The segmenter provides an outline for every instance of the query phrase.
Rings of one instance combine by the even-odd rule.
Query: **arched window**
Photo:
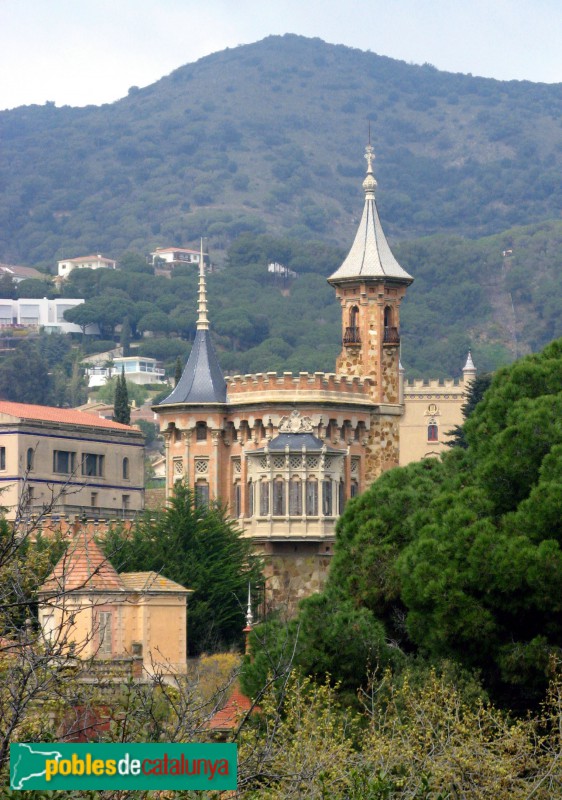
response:
[[[390,306],[386,306],[384,310],[384,326],[388,328],[392,326],[393,324],[393,316],[392,309]]]
[[[318,484],[317,480],[313,478],[309,478],[306,482],[306,516],[318,516]]]
[[[358,326],[359,310],[357,306],[353,306],[350,308],[349,319],[349,324],[350,328],[356,329]]]
[[[32,471],[33,469],[34,457],[34,451],[31,447],[27,449],[26,460],[26,467],[27,471]]]
[[[303,508],[302,495],[302,481],[298,476],[291,479],[289,486],[289,516],[301,516]]]
[[[438,442],[438,426],[435,421],[431,421],[428,426],[427,435],[428,442]]]
[[[124,480],[128,480],[130,476],[129,473],[129,457],[124,457],[122,463],[122,477]]]
[[[281,478],[276,478],[273,484],[273,516],[284,516],[286,503],[285,500],[285,481]]]
[[[196,441],[206,441],[207,437],[207,426],[205,422],[197,422],[196,427]]]

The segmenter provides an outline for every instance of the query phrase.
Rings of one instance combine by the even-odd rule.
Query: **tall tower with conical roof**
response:
[[[369,478],[373,480],[385,469],[398,463],[398,421],[401,414],[399,345],[400,341],[400,304],[413,278],[402,268],[393,255],[382,228],[375,200],[376,180],[373,173],[374,152],[370,144],[366,147],[367,173],[363,183],[365,198],[364,210],[354,241],[347,257],[339,268],[328,280],[335,288],[342,307],[342,350],[337,362],[336,371],[341,375],[368,378],[370,382],[370,394],[375,407],[372,417],[369,446],[370,456],[368,467]]]

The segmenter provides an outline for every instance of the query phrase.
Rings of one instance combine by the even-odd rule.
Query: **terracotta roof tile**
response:
[[[253,705],[251,700],[245,695],[241,691],[237,685],[233,691],[224,707],[214,714],[208,723],[209,730],[224,731],[229,731],[234,729],[239,723],[244,715],[251,710]],[[257,706],[253,706],[253,712],[259,713],[261,709]]]
[[[138,428],[133,427],[102,418],[96,417],[88,413],[71,409],[19,403],[8,401],[0,401],[0,414],[5,414],[27,420],[33,420],[75,425],[80,425],[90,428],[108,428],[117,430],[138,432]]]
[[[125,591],[124,586],[119,575],[99,547],[91,535],[85,529],[78,533],[69,545],[66,551],[40,588],[39,592],[54,593],[76,591]]]
[[[192,591],[156,572],[151,571],[145,572],[120,573],[119,577],[125,589],[132,591],[151,592],[178,592],[187,593]]]

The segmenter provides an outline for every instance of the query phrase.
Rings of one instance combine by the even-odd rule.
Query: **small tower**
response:
[[[468,352],[467,359],[462,371],[463,373],[463,382],[466,389],[469,387],[470,383],[472,383],[476,377],[477,371],[472,358],[470,349]]]
[[[342,265],[327,281],[334,286],[342,308],[342,350],[337,363],[337,374],[371,378],[373,401],[380,403],[399,403],[399,349],[400,341],[399,306],[407,288],[414,279],[399,265],[391,251],[381,225],[375,199],[376,181],[373,174],[373,147],[369,144],[366,149],[367,174],[363,184],[365,195],[364,211],[351,250]]]
[[[398,464],[398,419],[402,412],[400,389],[400,331],[399,308],[407,287],[413,282],[413,278],[402,268],[393,255],[382,229],[375,200],[376,180],[373,173],[374,152],[370,144],[366,147],[367,173],[363,184],[365,203],[362,217],[352,246],[344,262],[328,280],[335,288],[342,307],[342,350],[335,369],[341,375],[362,377],[370,380],[370,393],[376,409],[372,415],[367,472],[368,483],[373,480],[384,470]]]

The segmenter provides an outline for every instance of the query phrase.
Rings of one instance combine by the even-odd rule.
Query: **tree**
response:
[[[492,381],[492,374],[488,373],[482,375],[478,375],[471,383],[468,390],[465,402],[461,408],[465,422],[471,415],[478,404],[483,398]],[[447,444],[451,447],[459,447],[466,449],[468,445],[466,439],[464,431],[464,426],[458,425],[446,434],[452,440]]]
[[[130,354],[131,330],[130,322],[128,317],[125,318],[122,325],[121,333],[120,342],[122,349],[122,355],[127,358]]]
[[[253,555],[251,542],[241,536],[241,532],[227,516],[225,508],[216,503],[211,503],[207,506],[198,501],[192,489],[178,481],[168,508],[153,519],[146,519],[136,524],[130,534],[123,531],[114,531],[106,540],[106,551],[111,560],[129,571],[160,570],[169,578],[195,591],[189,602],[189,652],[193,655],[239,643],[244,625],[245,602],[248,592],[248,582],[254,587],[262,585],[260,563]]]
[[[113,419],[121,424],[130,425],[130,409],[127,388],[124,371],[124,367],[122,367],[121,376],[118,376],[115,387],[114,404],[114,412]]]
[[[48,405],[51,400],[51,379],[46,359],[42,356],[36,344],[24,342],[17,349],[6,356],[0,365],[0,395],[3,399],[18,402]]]
[[[182,360],[179,355],[176,360],[175,366],[174,379],[174,385],[177,386],[181,377],[183,370],[183,365]]]

